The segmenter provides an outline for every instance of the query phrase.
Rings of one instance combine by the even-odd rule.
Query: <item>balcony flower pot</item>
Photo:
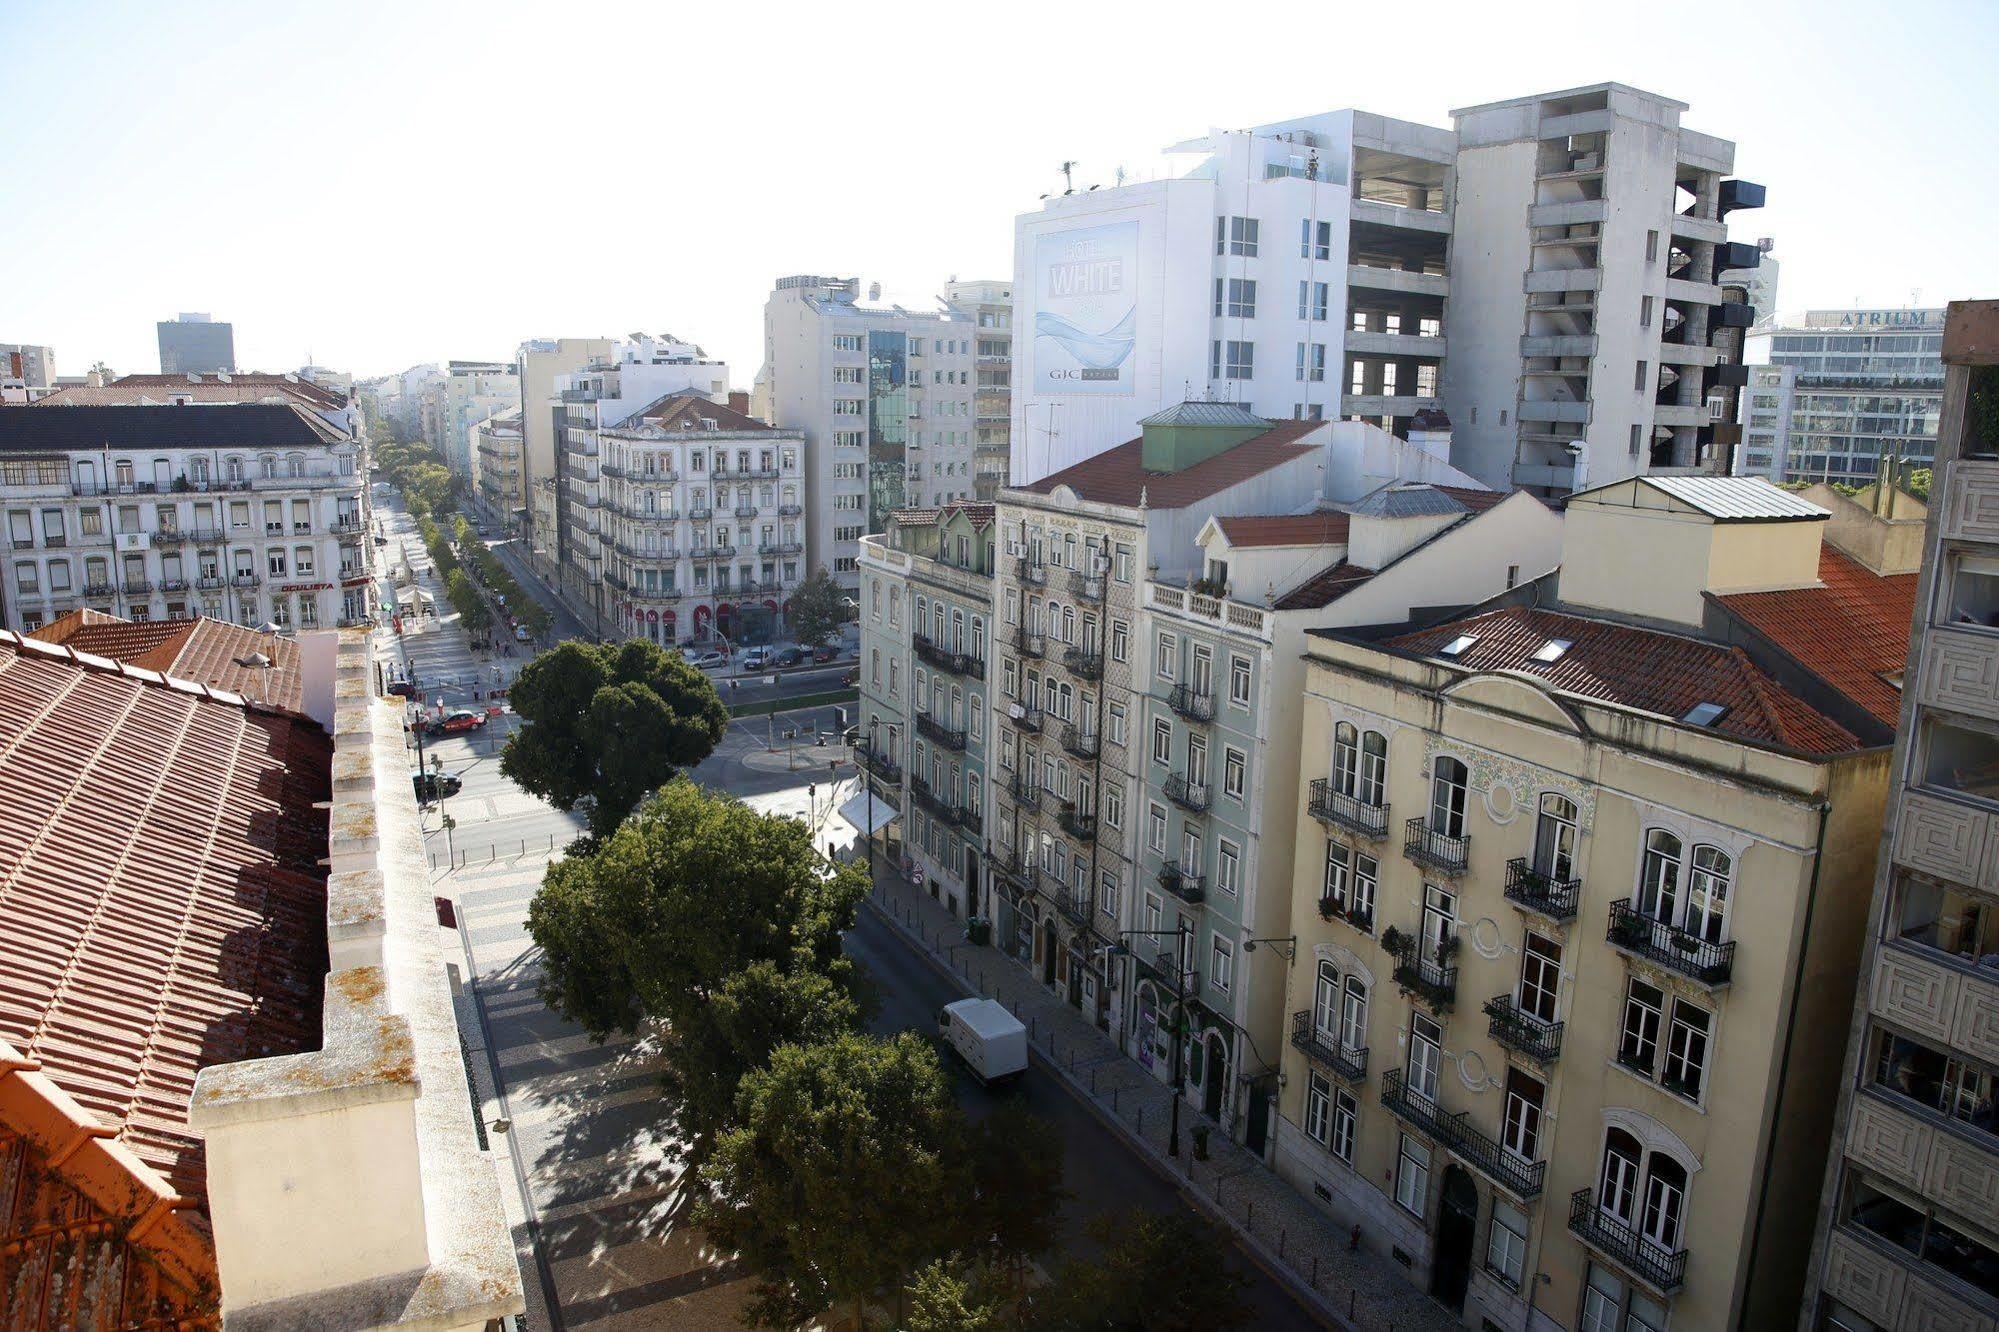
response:
[[[1319,913],[1324,921],[1329,923],[1344,913],[1340,905],[1331,898],[1320,898],[1319,903]]]
[[[1381,937],[1382,947],[1391,954],[1400,954],[1404,949],[1406,938],[1398,928],[1391,926],[1384,931]]]
[[[1620,918],[1613,925],[1611,935],[1613,942],[1626,947],[1637,947],[1643,943],[1648,932],[1643,922],[1629,918]]]

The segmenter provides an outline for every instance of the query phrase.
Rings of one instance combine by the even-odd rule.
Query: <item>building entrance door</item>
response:
[[[1470,1273],[1478,1209],[1477,1190],[1470,1176],[1463,1168],[1453,1164],[1445,1172],[1442,1188],[1442,1203],[1432,1268],[1431,1295],[1455,1311],[1462,1311]]]
[[[1044,985],[1053,986],[1055,982],[1056,969],[1057,941],[1056,932],[1052,922],[1045,922],[1043,926],[1042,947],[1042,980]]]

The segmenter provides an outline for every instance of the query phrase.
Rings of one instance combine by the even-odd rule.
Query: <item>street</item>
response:
[[[539,969],[525,919],[543,870],[582,828],[582,819],[553,809],[501,776],[498,756],[516,719],[505,711],[482,729],[424,740],[424,761],[464,783],[425,817],[426,843],[439,893],[454,897],[472,986],[460,1016],[487,1120],[504,1163],[532,1326],[617,1329],[734,1327],[750,1293],[753,1275],[709,1249],[687,1221],[676,1146],[660,1124],[656,1054],[645,1039],[594,1043],[542,1004],[535,990]],[[856,773],[840,740],[840,708],[812,704],[772,716],[738,717],[692,777],[764,811],[804,818],[822,849],[854,836],[834,810],[853,792]],[[1095,1247],[1085,1232],[1092,1217],[1137,1206],[1164,1212],[1190,1208],[1176,1186],[1038,1065],[1009,1091],[1053,1126],[1065,1148],[1065,1183],[1074,1196],[1063,1217],[1064,1244],[1047,1266]],[[424,704],[482,706],[496,676],[509,679],[526,660],[471,651],[404,511],[391,499],[376,507],[390,542],[376,550],[392,567],[406,559],[443,617],[430,625],[377,634],[378,656],[421,681]],[[873,1031],[935,1033],[935,1012],[961,993],[869,906],[847,938],[847,948],[877,987]],[[1229,1245],[1231,1260],[1245,1276],[1257,1327],[1320,1327],[1271,1277]],[[847,667],[838,665],[738,683],[719,682],[724,698],[737,703],[824,695]],[[946,1057],[956,1098],[975,1117],[994,1104],[991,1095]],[[508,562],[530,595],[542,594],[515,559]]]

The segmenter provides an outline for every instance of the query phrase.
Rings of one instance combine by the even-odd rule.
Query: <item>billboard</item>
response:
[[[1035,322],[1033,334],[1033,388],[1038,393],[1056,395],[1131,395],[1134,391],[1139,225],[1136,220],[1039,235],[1034,250]]]

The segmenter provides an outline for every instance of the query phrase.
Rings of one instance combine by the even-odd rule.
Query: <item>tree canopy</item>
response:
[[[788,611],[793,636],[798,643],[815,647],[830,641],[848,617],[845,597],[823,565],[816,568],[800,583],[791,596]]]
[[[509,741],[502,759],[502,773],[566,812],[589,800],[589,829],[596,838],[606,837],[644,797],[711,753],[724,734],[729,715],[706,675],[645,638],[611,644],[563,643],[528,662],[511,688],[511,704],[524,723]]]
[[[1098,1218],[1090,1230],[1106,1246],[1096,1259],[1068,1261],[1049,1284],[1032,1294],[1025,1309],[1027,1326],[1047,1332],[1209,1332],[1246,1326],[1252,1314],[1241,1295],[1247,1281],[1225,1264],[1225,1246],[1211,1228],[1184,1211],[1168,1214],[1136,1211]]]

